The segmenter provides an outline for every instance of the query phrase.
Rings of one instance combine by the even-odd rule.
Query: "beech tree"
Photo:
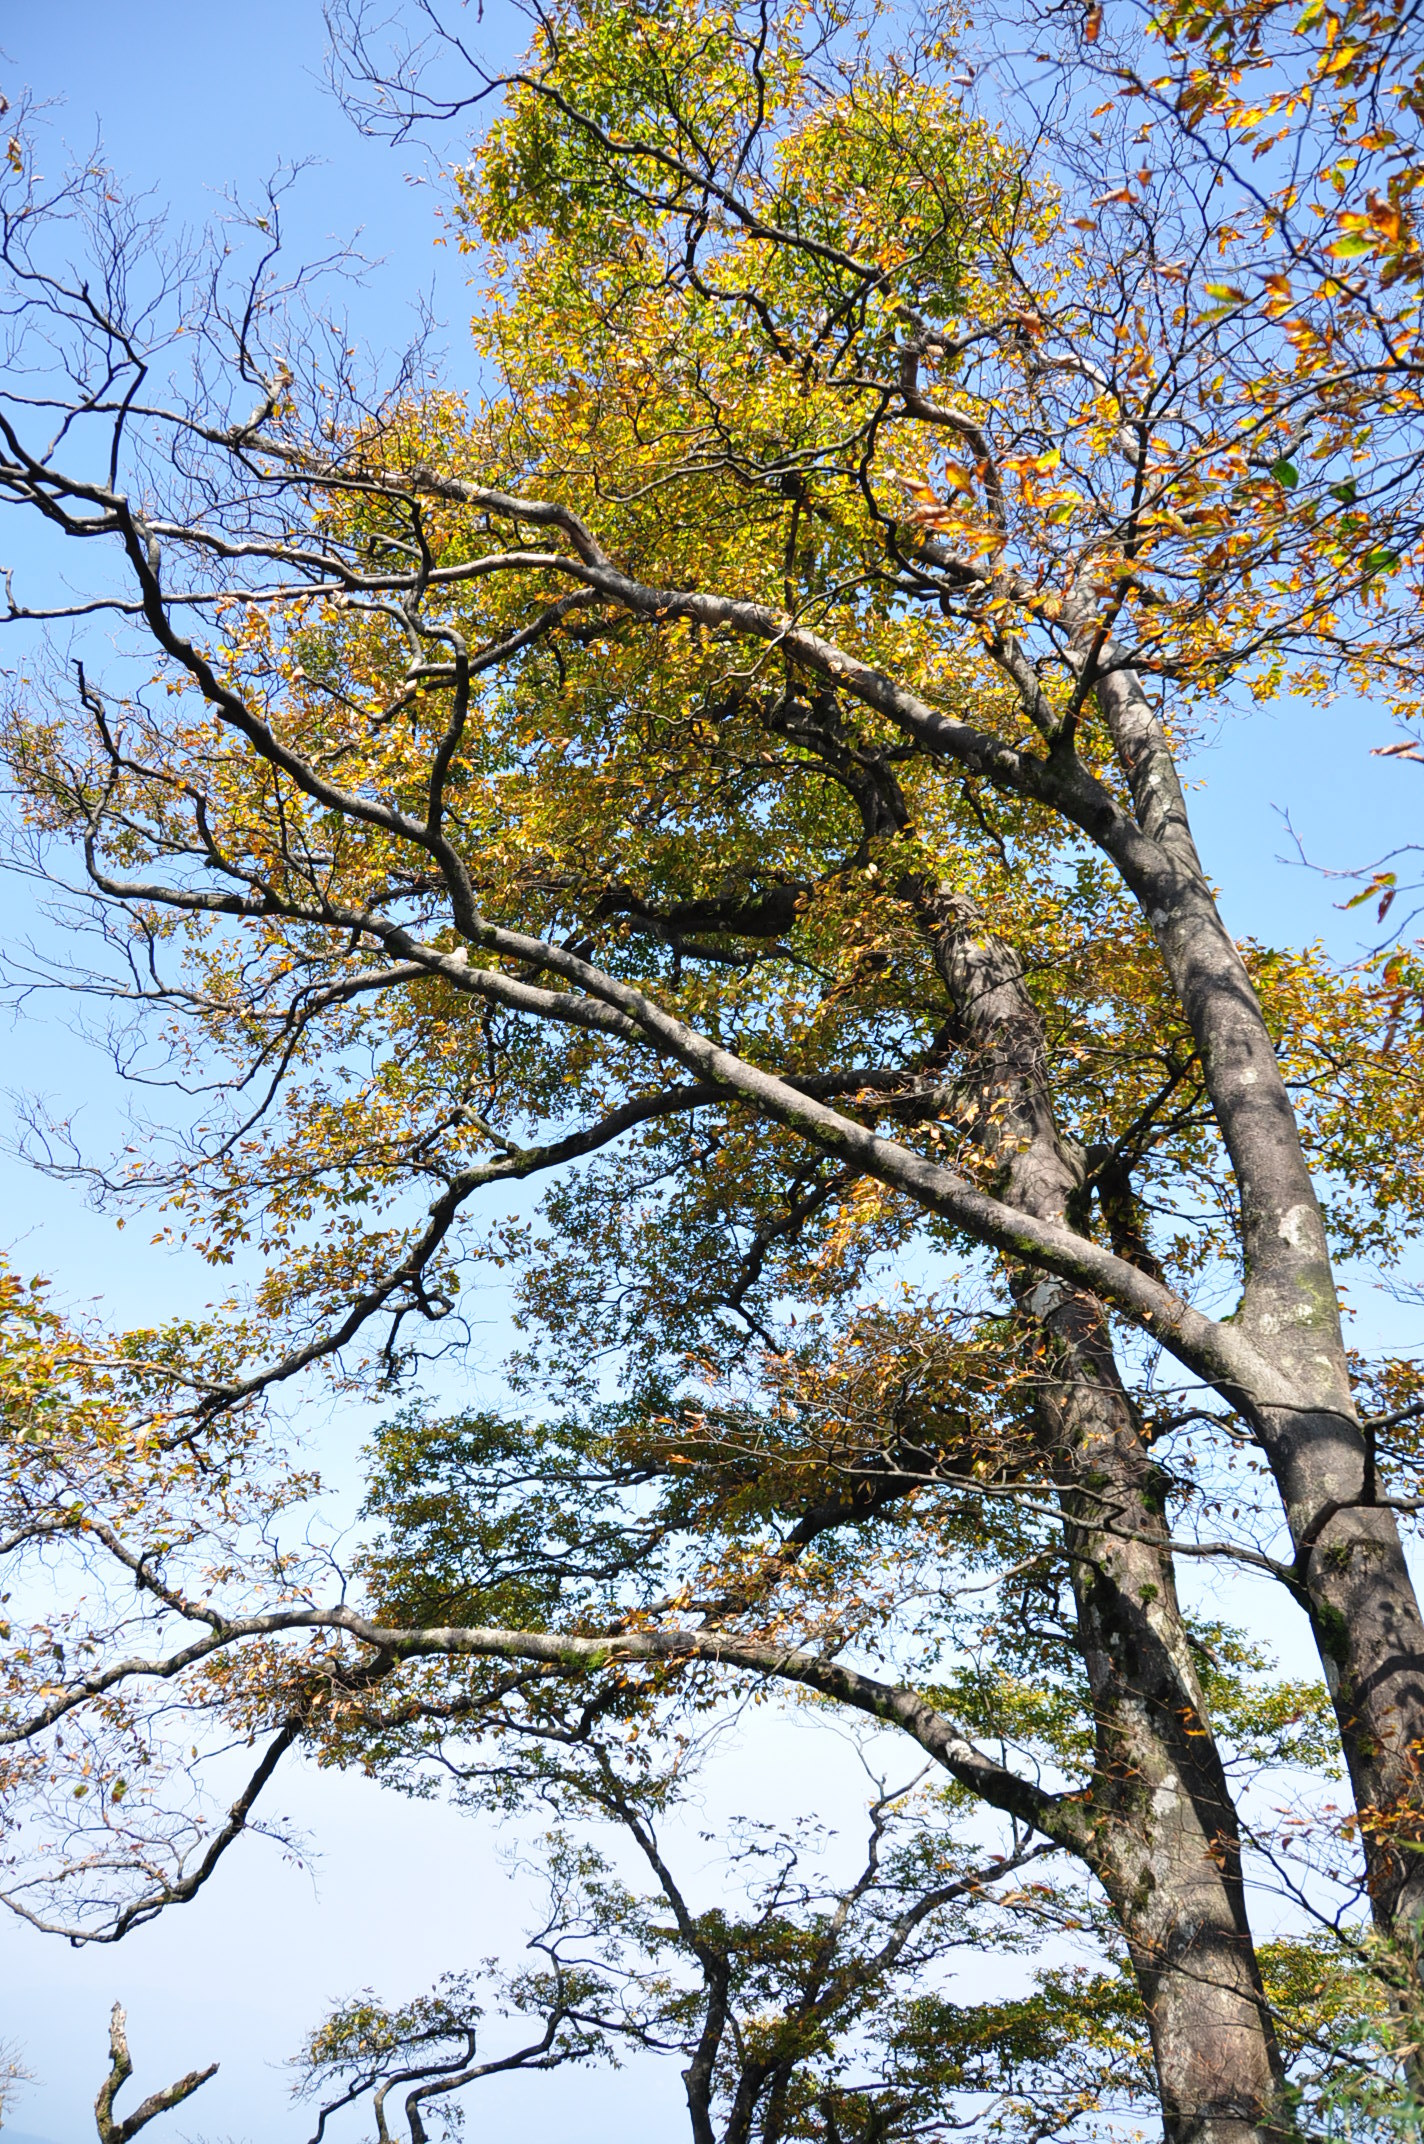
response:
[[[961,96],[962,57],[938,28],[900,56],[855,14],[766,8],[637,12],[600,2],[541,15],[525,66],[497,83],[430,13],[433,61],[471,69],[452,89],[344,26],[350,93],[399,125],[499,101],[455,181],[490,389],[475,409],[409,364],[386,394],[361,393],[344,337],[299,326],[278,280],[279,202],[256,220],[269,254],[245,290],[157,256],[98,175],[44,193],[17,138],[0,240],[12,293],[0,494],[89,557],[107,542],[121,576],[76,599],[11,596],[14,623],[119,622],[140,669],[35,668],[15,694],[7,751],[38,871],[83,857],[73,899],[100,944],[86,981],[204,1085],[203,1116],[90,1180],[160,1210],[219,1268],[255,1245],[264,1269],[250,1305],[117,1337],[75,1332],[16,1282],[4,1546],[74,1590],[11,1638],[4,1729],[19,1912],[103,1940],[202,1888],[295,1745],[396,1779],[432,1753],[544,1735],[571,1682],[586,1720],[664,1721],[738,1676],[795,1684],[906,1733],[967,1793],[1082,1864],[1108,1899],[1140,1997],[1169,2138],[1264,2138],[1292,2121],[1276,2017],[1249,1926],[1232,1766],[1313,1750],[1315,1695],[1251,1692],[1178,1603],[1177,1562],[1210,1557],[1269,1577],[1310,1618],[1353,1788],[1370,1902],[1404,1997],[1419,1911],[1423,1637],[1398,1525],[1412,1505],[1414,1368],[1349,1358],[1331,1256],[1401,1257],[1419,1223],[1417,966],[1397,947],[1358,968],[1231,940],[1196,851],[1177,756],[1204,700],[1378,670],[1404,706],[1412,648],[1380,627],[1412,589],[1408,484],[1393,486],[1389,525],[1305,512],[1280,349],[1220,282],[1235,227],[1194,191],[1192,145],[1101,194]],[[451,1333],[481,1260],[517,1276],[527,1416],[397,1419],[373,1450],[372,1541],[354,1592],[280,1526],[309,1490],[270,1404],[294,1377],[396,1382]],[[264,1743],[251,1778],[210,1823],[171,1791],[196,1717]],[[1255,1534],[1254,1454],[1273,1478],[1290,1548]],[[480,1195],[545,1177],[540,1220],[503,1219]]]

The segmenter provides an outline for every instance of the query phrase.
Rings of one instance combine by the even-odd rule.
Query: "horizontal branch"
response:
[[[0,1727],[0,1746],[29,1741],[84,1705],[136,1680],[169,1680],[247,1641],[300,1632],[340,1631],[387,1664],[427,1658],[462,1657],[528,1661],[557,1674],[586,1674],[618,1665],[703,1662],[805,1687],[906,1732],[955,1779],[986,1801],[1058,1844],[1083,1855],[1091,1850],[1091,1828],[1078,1796],[1049,1793],[979,1750],[919,1693],[903,1685],[882,1682],[838,1660],[797,1648],[715,1632],[656,1630],[597,1637],[483,1627],[387,1628],[343,1606],[329,1609],[295,1608],[230,1619],[169,1656],[124,1659],[69,1686],[27,1719]],[[241,1801],[244,1812],[284,1750],[302,1730],[294,1718],[285,1725]],[[210,1867],[211,1853],[186,1886],[197,1887]],[[226,1829],[239,1820],[236,1804]]]

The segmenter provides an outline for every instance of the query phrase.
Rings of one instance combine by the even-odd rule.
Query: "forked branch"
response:
[[[114,2116],[114,2102],[121,2087],[132,2076],[133,2064],[127,2040],[126,2014],[121,2004],[115,2002],[110,2019],[110,2068],[95,2102],[95,2120],[100,2144],[126,2144],[159,2115],[182,2104],[218,2071],[216,2062],[201,2070],[193,2071],[145,2098],[131,2113],[119,2120]]]

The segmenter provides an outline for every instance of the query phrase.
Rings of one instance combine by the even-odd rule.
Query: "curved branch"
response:
[[[961,1784],[1040,1834],[1084,1856],[1093,1853],[1093,1831],[1078,1795],[1050,1793],[983,1753],[913,1688],[879,1681],[835,1658],[756,1639],[692,1630],[635,1631],[602,1637],[483,1627],[388,1628],[343,1605],[329,1609],[294,1608],[227,1620],[171,1656],[123,1660],[76,1683],[28,1719],[0,1729],[0,1746],[27,1741],[84,1704],[135,1680],[168,1680],[245,1641],[305,1631],[343,1632],[374,1655],[373,1671],[385,1674],[396,1663],[438,1657],[525,1660],[557,1673],[579,1675],[622,1664],[702,1662],[800,1685],[905,1731]],[[284,1752],[303,1732],[304,1715],[295,1713],[282,1727],[198,1868],[159,1899],[124,1909],[119,1933],[170,1903],[192,1897],[242,1826]]]

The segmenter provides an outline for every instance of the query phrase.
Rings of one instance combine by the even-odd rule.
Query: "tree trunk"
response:
[[[1239,1831],[1177,1600],[1161,1482],[1116,1366],[1101,1304],[1081,1289],[1023,1271],[1013,1281],[1019,1308],[1043,1343],[1044,1374],[1035,1410],[1061,1499],[1083,1657],[1094,1711],[1097,1760],[1088,1804],[1094,1821],[1093,1867],[1117,1914],[1148,2015],[1169,2144],[1242,2144],[1288,2131],[1281,2060],[1255,1957],[1243,1892]],[[1065,1219],[1084,1174],[1054,1125],[1040,1022],[1012,950],[986,932],[969,901],[922,886],[907,888],[930,935],[969,1060],[966,1080],[978,1142],[999,1166],[1001,1197],[1040,1218]]]
[[[1296,1554],[1297,1594],[1307,1609],[1335,1710],[1361,1825],[1373,1911],[1379,1926],[1416,1942],[1424,1914],[1424,1625],[1393,1511],[1377,1506],[1368,1449],[1355,1421],[1324,1405],[1313,1409],[1271,1410],[1256,1425],[1285,1505]]]
[[[1150,884],[1129,882],[1147,914],[1199,1051],[1206,1084],[1241,1193],[1244,1288],[1236,1326],[1281,1377],[1276,1392],[1231,1396],[1252,1424],[1281,1494],[1296,1557],[1294,1590],[1310,1616],[1356,1797],[1374,1913],[1379,1926],[1415,1939],[1424,1911],[1424,1623],[1392,1510],[1379,1504],[1372,1459],[1353,1404],[1328,1243],[1292,1105],[1254,989],[1220,915],[1196,850],[1169,741],[1137,678],[1123,669],[1101,679],[1096,691],[1131,789],[1137,820],[1162,861]]]
[[[1120,1920],[1150,2024],[1169,2141],[1279,2135],[1285,2130],[1283,2071],[1248,1923],[1235,1812],[1180,1613],[1166,1531],[1163,1488],[1116,1370],[1101,1309],[1091,1298],[1055,1282],[1035,1288],[1036,1314],[1057,1355],[1057,1372],[1038,1402],[1059,1471],[1081,1649],[1094,1705],[1097,1759],[1090,1803],[1102,1815],[1096,1871]]]

